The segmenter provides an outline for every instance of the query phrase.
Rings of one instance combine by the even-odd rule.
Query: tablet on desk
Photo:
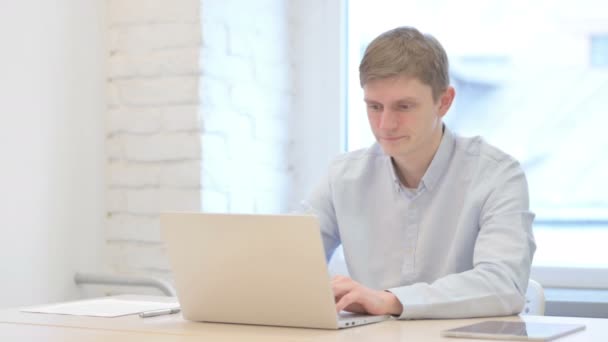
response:
[[[491,321],[483,322],[447,330],[441,332],[442,336],[449,337],[472,338],[507,340],[534,341],[549,341],[584,329],[586,325],[578,324],[544,323],[527,322]]]

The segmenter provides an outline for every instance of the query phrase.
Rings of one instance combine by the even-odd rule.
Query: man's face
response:
[[[370,80],[363,87],[369,122],[374,136],[383,149],[385,153],[395,158],[425,157],[427,153],[434,153],[434,143],[441,135],[441,118],[448,110],[454,95],[453,88],[449,88],[437,101],[433,100],[431,87],[421,82],[416,78],[403,76],[397,76],[388,78]]]

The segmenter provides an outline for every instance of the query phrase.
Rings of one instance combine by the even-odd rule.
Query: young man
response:
[[[394,315],[402,319],[475,317],[516,314],[522,310],[535,246],[531,226],[535,215],[529,209],[527,184],[524,173],[516,160],[479,138],[462,138],[453,133],[441,122],[456,95],[449,83],[447,55],[437,40],[412,28],[400,27],[380,35],[367,48],[360,66],[360,77],[370,125],[377,142],[370,148],[345,154],[332,163],[327,177],[304,204],[305,209],[319,217],[327,260],[341,243],[351,278],[339,276],[331,280],[338,310]]]

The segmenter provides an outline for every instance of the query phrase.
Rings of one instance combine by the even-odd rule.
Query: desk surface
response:
[[[206,323],[184,321],[180,314],[162,316],[143,319],[136,315],[113,318],[88,317],[30,313],[21,312],[17,309],[0,310],[0,340],[88,341],[107,341],[111,338],[112,342],[129,341],[137,339],[148,341],[171,341],[184,342],[205,340],[224,341],[246,340],[251,341],[388,341],[479,341],[474,340],[446,338],[440,337],[440,331],[489,319],[394,321],[389,321],[337,331],[328,330]],[[537,316],[498,317],[499,320],[541,322],[581,323],[586,325],[586,330],[558,339],[559,342],[589,341],[608,341],[608,320],[604,319]]]

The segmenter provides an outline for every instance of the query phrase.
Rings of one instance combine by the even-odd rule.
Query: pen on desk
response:
[[[166,315],[178,313],[180,312],[180,308],[170,308],[166,309],[162,309],[149,311],[142,312],[138,315],[142,318],[153,317],[162,315]]]

